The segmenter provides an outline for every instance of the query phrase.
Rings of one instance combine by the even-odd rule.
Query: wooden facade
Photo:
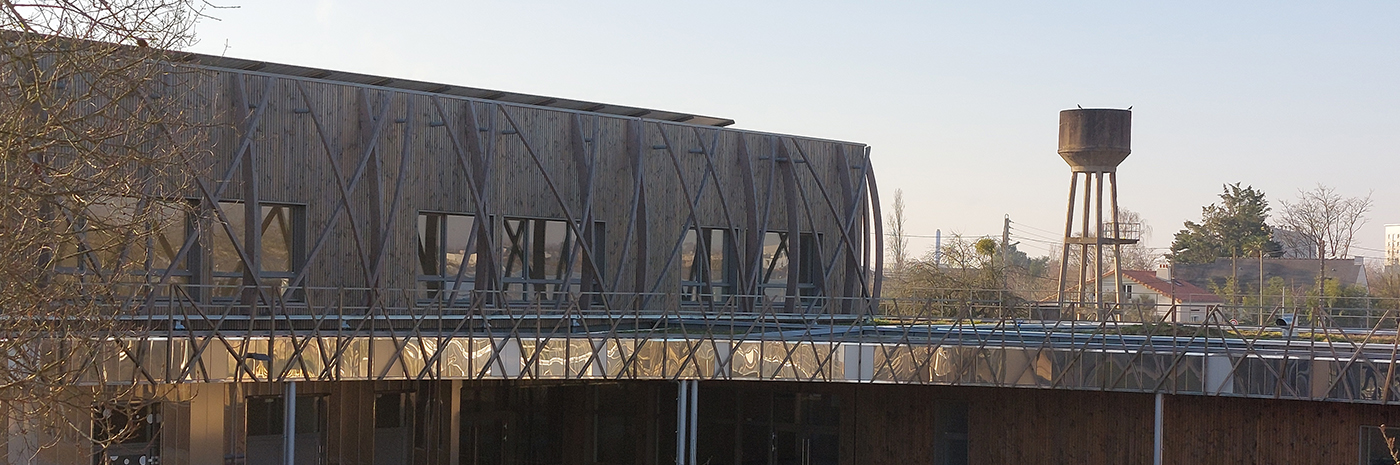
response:
[[[1153,452],[1153,395],[1137,393],[940,386],[716,381],[700,383],[696,464],[796,463],[853,465],[894,463],[963,464],[1031,463],[1151,464]],[[319,463],[350,464],[393,463],[436,464],[524,463],[657,465],[675,463],[676,383],[653,381],[610,383],[480,381],[358,382],[299,383],[299,400],[320,399],[320,428],[297,446],[314,448]],[[1366,464],[1367,428],[1400,423],[1400,407],[1319,402],[1168,395],[1164,401],[1163,464]],[[163,402],[166,435],[161,456],[164,463],[258,463],[247,435],[251,405],[282,394],[278,383],[201,384]],[[415,400],[402,435],[411,447],[384,452],[386,438],[382,396],[409,393]],[[81,454],[61,453],[66,462],[79,462]]]
[[[422,215],[435,214],[471,221],[467,268],[443,287],[484,294],[557,281],[576,292],[636,296],[650,305],[677,306],[687,274],[696,238],[713,232],[724,244],[709,252],[726,257],[706,272],[726,295],[873,297],[878,290],[880,251],[878,205],[866,145],[529,105],[290,75],[196,65],[169,84],[196,120],[212,122],[208,170],[188,195],[205,213],[182,249],[184,273],[196,286],[225,285],[258,289],[267,305],[328,298],[324,289],[378,289],[371,299],[387,306],[406,306],[404,291],[423,289]],[[548,256],[568,264],[513,276],[525,263],[512,263],[522,220],[547,220],[573,241]],[[779,264],[792,270],[787,281],[772,281],[774,254],[783,255],[782,235],[800,236]],[[289,218],[269,219],[268,208],[284,208]],[[250,294],[247,289],[208,294]],[[243,279],[227,279],[236,268]]]

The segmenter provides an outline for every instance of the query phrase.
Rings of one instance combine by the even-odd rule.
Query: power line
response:
[[[1013,221],[1012,223],[1015,224],[1022,225],[1027,228],[1036,231],[1046,234],[1054,235],[1058,235],[1061,233],[1046,230],[1034,227],[1027,224],[1024,224]]]
[[[1058,238],[1052,237],[1046,237],[1042,235],[1036,234],[1031,233],[1013,228],[1012,230],[1018,233],[1024,237],[1033,237],[1042,240],[1054,242],[1058,243],[1061,242]]]

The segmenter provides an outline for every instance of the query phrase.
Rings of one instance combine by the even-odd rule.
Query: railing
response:
[[[499,378],[542,379],[731,379],[914,383],[1159,392],[1369,402],[1400,401],[1392,386],[1397,383],[1396,301],[1370,299],[1368,308],[1153,305],[1143,304],[1103,305],[985,298],[993,293],[956,294],[983,298],[867,298],[731,296],[708,302],[682,302],[677,294],[595,293],[577,292],[548,299],[514,300],[500,293],[474,293],[464,302],[424,290],[305,288],[289,292],[237,292],[238,299],[216,299],[214,290],[197,286],[169,286],[102,302],[113,321],[134,329],[105,348],[121,363],[92,368],[86,382],[166,382],[276,380]]]

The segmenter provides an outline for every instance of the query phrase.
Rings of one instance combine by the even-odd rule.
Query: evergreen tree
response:
[[[1221,202],[1204,207],[1200,223],[1185,221],[1185,228],[1176,233],[1171,249],[1170,259],[1177,263],[1209,263],[1220,257],[1238,257],[1254,255],[1261,251],[1268,256],[1278,256],[1282,249],[1277,243],[1270,239],[1271,229],[1267,223],[1270,207],[1263,191],[1247,186],[1242,188],[1238,183],[1223,186],[1224,192],[1220,194]]]

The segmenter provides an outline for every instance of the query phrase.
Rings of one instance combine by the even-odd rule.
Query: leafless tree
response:
[[[1129,270],[1154,270],[1162,256],[1146,246],[1146,242],[1151,238],[1152,228],[1142,217],[1140,213],[1123,208],[1119,208],[1118,217],[1120,232],[1124,237],[1139,239],[1138,243],[1120,246],[1120,255],[1119,259],[1123,268]]]
[[[1283,244],[1287,248],[1301,248],[1319,251],[1322,258],[1346,258],[1356,234],[1367,221],[1365,214],[1374,206],[1369,193],[1364,197],[1343,197],[1333,188],[1319,184],[1312,191],[1300,191],[1296,202],[1281,201],[1282,208],[1278,227],[1292,232],[1293,243]]]
[[[890,242],[888,247],[894,262],[894,272],[903,272],[907,263],[908,236],[905,230],[905,206],[902,189],[896,189],[894,193],[893,210],[889,215],[887,221],[889,229]]]
[[[134,379],[113,379],[100,368],[108,358],[126,356],[119,339],[140,336],[143,326],[121,322],[165,279],[185,236],[187,202],[180,201],[193,174],[189,160],[203,133],[185,112],[188,96],[173,93],[183,76],[171,63],[169,52],[189,45],[204,4],[189,0],[0,0],[0,323],[0,415],[8,424],[8,462],[51,461],[59,444],[103,443],[121,438],[126,425],[94,429],[92,412],[121,410],[148,389]]]

